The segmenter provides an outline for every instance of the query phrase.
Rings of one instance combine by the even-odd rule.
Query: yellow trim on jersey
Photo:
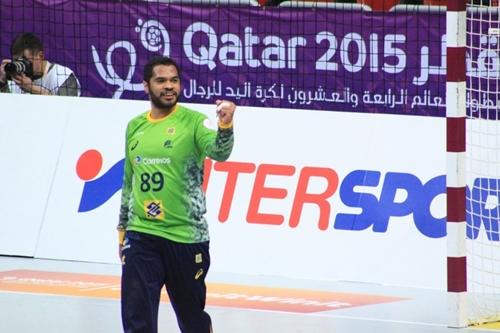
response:
[[[165,116],[161,118],[155,119],[151,117],[151,110],[149,110],[146,116],[146,117],[149,122],[156,123],[161,121],[165,119],[175,113],[178,109],[178,104],[176,104],[174,110],[169,113]]]
[[[234,127],[233,126],[233,122],[232,120],[229,124],[225,124],[220,121],[218,123],[218,127],[222,129],[226,129]]]

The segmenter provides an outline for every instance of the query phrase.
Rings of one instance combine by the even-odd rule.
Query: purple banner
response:
[[[183,102],[212,103],[215,99],[223,98],[235,101],[238,105],[359,112],[440,116],[445,116],[446,48],[445,32],[446,18],[444,14],[422,13],[416,14],[282,8],[238,7],[194,7],[147,2],[83,1],[24,1],[0,0],[0,56],[10,58],[9,49],[12,38],[23,31],[32,31],[38,34],[45,44],[47,58],[72,68],[80,80],[84,96],[136,99],[145,99],[142,82],[142,68],[149,58],[155,55],[168,55],[178,61],[182,68]]]

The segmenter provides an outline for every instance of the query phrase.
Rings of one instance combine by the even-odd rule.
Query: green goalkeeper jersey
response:
[[[130,120],[126,132],[126,152],[119,225],[118,230],[131,230],[163,237],[173,241],[184,243],[197,243],[209,240],[208,226],[204,216],[206,210],[205,197],[202,189],[204,161],[206,157],[219,161],[224,161],[229,157],[233,146],[233,128],[215,130],[211,128],[209,119],[205,115],[182,106],[178,105],[169,115],[161,119],[152,119],[148,111]]]

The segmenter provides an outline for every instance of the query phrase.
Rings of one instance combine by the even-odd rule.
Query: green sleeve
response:
[[[195,138],[197,145],[205,156],[217,161],[224,161],[228,159],[231,153],[234,142],[233,127],[225,129],[220,128],[216,131],[205,126],[206,118],[200,121],[196,129]]]
[[[122,186],[121,201],[119,217],[118,230],[125,230],[128,224],[129,220],[130,200],[132,189],[132,168],[129,157],[128,143],[129,131],[130,123],[127,127],[125,141],[125,152],[124,171],[123,184]]]

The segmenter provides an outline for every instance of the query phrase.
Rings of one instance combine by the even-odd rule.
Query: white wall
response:
[[[423,183],[445,173],[445,119],[440,118],[252,108],[238,107],[235,123],[236,145],[229,161],[253,164],[258,169],[262,164],[287,165],[296,169],[288,176],[270,174],[265,179],[265,187],[286,189],[287,193],[283,199],[262,198],[258,212],[284,216],[283,223],[277,225],[248,223],[247,216],[257,171],[239,174],[227,222],[218,221],[221,202],[226,187],[227,173],[212,168],[207,191],[211,237],[212,271],[285,276],[314,279],[362,281],[386,284],[445,289],[446,237],[430,238],[416,229],[412,213],[391,217],[386,232],[375,232],[372,227],[359,231],[334,229],[335,220],[339,213],[362,213],[361,208],[347,207],[340,195],[340,188],[349,173],[355,170],[381,171],[380,185],[370,187],[358,185],[354,191],[370,193],[380,198],[385,174],[391,172],[413,175]],[[105,161],[97,179],[124,156],[124,133],[127,120],[149,108],[147,101],[27,96],[0,94],[0,139],[3,145],[0,167],[0,253],[48,258],[117,263],[116,227],[119,205],[119,191],[97,209],[78,213],[84,183],[76,174],[76,163],[83,152],[93,148],[100,151]],[[339,186],[327,200],[330,211],[326,231],[318,228],[319,208],[314,204],[305,204],[297,227],[288,226],[300,173],[304,167],[320,168],[331,175],[338,174]],[[323,193],[328,185],[325,177],[312,177],[307,187],[307,193]],[[437,219],[445,216],[445,194],[436,197],[431,206],[432,215]],[[425,204],[403,190],[398,190],[395,202],[404,202],[411,197],[415,205]],[[215,107],[193,104],[194,108],[214,117]]]
[[[68,105],[60,101],[58,107],[54,107],[54,101],[28,96],[24,99],[14,98],[5,94],[0,94],[0,141],[1,145],[0,172],[0,253],[12,255],[33,256],[37,242],[51,187],[59,157],[67,120],[69,114]]]

